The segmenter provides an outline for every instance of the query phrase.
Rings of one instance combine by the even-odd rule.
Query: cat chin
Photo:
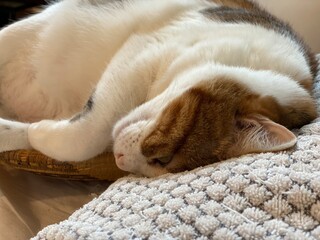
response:
[[[148,164],[147,159],[144,157],[138,157],[134,155],[128,156],[130,155],[115,155],[117,167],[124,171],[130,172],[135,174],[144,176],[149,177],[154,177],[162,175],[168,173],[168,170],[158,164]]]

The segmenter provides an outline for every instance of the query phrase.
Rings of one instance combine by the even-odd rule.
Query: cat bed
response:
[[[276,153],[251,154],[179,174],[169,174],[156,178],[141,178],[134,176],[128,176],[118,180],[101,195],[79,209],[66,220],[46,227],[35,236],[33,240],[74,239],[288,239],[311,240],[320,239],[320,117],[313,122],[296,131],[298,138],[297,145],[292,149]],[[315,84],[317,103],[320,108],[320,77]]]
[[[14,168],[35,173],[37,174],[66,179],[71,180],[103,180],[114,181],[119,178],[128,174],[120,169],[116,166],[114,157],[112,153],[105,153],[86,161],[78,162],[60,162],[48,157],[37,151],[33,150],[20,150],[16,151],[0,152],[0,162]]]

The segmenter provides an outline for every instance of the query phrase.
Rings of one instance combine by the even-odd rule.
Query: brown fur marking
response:
[[[299,84],[311,94],[313,89],[313,80],[309,78],[307,79],[305,79],[301,81],[299,81]]]
[[[229,79],[222,78],[214,81],[205,81],[197,85],[186,92],[180,97],[172,101],[166,108],[158,119],[155,129],[144,139],[141,148],[143,154],[150,159],[161,158],[171,159],[170,163],[162,163],[169,172],[176,172],[193,169],[197,167],[215,162],[231,157],[238,156],[242,154],[237,141],[241,140],[241,121],[249,116],[256,114],[267,118],[288,128],[300,127],[317,117],[316,106],[311,96],[286,106],[282,106],[271,96],[262,97],[249,91],[247,87]],[[316,75],[318,65],[315,56],[289,25],[270,14],[251,1],[247,0],[209,0],[222,6],[220,7],[212,7],[201,11],[204,16],[214,20],[233,23],[249,23],[261,26],[289,37],[299,44],[308,63],[312,74]],[[313,78],[299,82],[308,92],[312,91]]]
[[[291,108],[287,108],[279,105],[273,97],[261,97],[252,93],[244,86],[231,80],[221,78],[215,81],[205,81],[192,88],[168,105],[157,121],[156,127],[144,140],[141,148],[144,155],[151,159],[155,158],[173,156],[172,161],[164,166],[168,171],[173,172],[188,170],[235,156],[237,151],[228,152],[235,143],[236,135],[236,122],[238,118],[246,117],[251,114],[261,114],[274,121],[289,127],[293,127],[302,125],[312,120],[315,116],[315,107],[311,98],[298,103]]]

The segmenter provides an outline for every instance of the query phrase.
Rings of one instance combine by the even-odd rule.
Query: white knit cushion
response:
[[[47,227],[41,231],[32,239],[163,239],[289,239],[320,239],[320,117],[312,123],[296,131],[299,136],[295,149],[278,153],[253,154],[197,169],[193,171],[179,174],[171,174],[154,179],[138,178],[133,176],[122,178],[112,185],[99,197],[95,199],[77,211],[67,220]],[[316,96],[320,108],[320,82],[318,78],[316,85]]]

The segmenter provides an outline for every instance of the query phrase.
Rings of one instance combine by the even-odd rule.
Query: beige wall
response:
[[[297,32],[301,35],[314,51],[320,53],[320,0],[255,0],[258,2],[268,10],[276,15],[280,18],[289,22]]]

